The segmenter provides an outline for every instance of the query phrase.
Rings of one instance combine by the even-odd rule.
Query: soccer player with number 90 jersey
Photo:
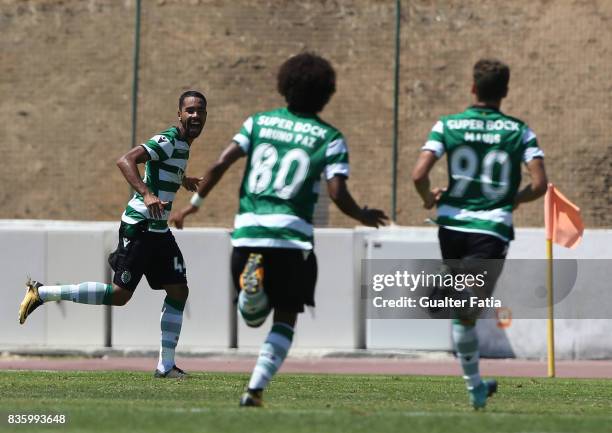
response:
[[[460,113],[441,117],[435,124],[422,150],[413,172],[413,180],[427,210],[437,206],[436,221],[440,227],[438,235],[444,264],[442,272],[486,274],[484,287],[474,289],[471,294],[485,299],[492,295],[495,283],[502,270],[509,243],[514,237],[512,213],[521,203],[535,200],[545,194],[547,183],[542,151],[533,132],[523,121],[500,112],[501,101],[507,95],[510,71],[507,65],[495,59],[481,59],[474,65],[472,92],[476,98],[474,105]],[[479,373],[479,353],[475,322],[481,310],[465,308],[450,311],[453,319],[452,334],[463,371],[472,406],[477,409],[484,407],[489,396],[497,391],[497,382],[482,380]],[[447,157],[448,188],[430,188],[429,173],[433,166],[445,153]],[[523,163],[531,175],[531,183],[519,191]],[[437,290],[431,296],[442,297],[448,295],[442,290]],[[450,296],[457,296],[457,292],[452,290]]]
[[[445,152],[447,156],[449,182],[447,190],[443,192],[438,202],[437,223],[457,231],[488,234],[506,241],[513,240],[512,212],[521,179],[522,164],[544,156],[539,147],[534,132],[522,121],[506,115],[495,108],[489,106],[473,105],[463,112],[442,117],[434,126],[422,150],[430,151],[439,159]]]

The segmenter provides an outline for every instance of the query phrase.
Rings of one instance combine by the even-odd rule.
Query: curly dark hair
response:
[[[491,101],[500,100],[507,95],[510,72],[509,66],[499,60],[483,58],[477,61],[473,69],[473,79],[478,99],[482,101]]]
[[[313,53],[306,52],[291,57],[281,65],[277,78],[277,91],[284,96],[290,110],[303,113],[319,113],[329,101],[336,89],[336,74],[329,61]]]

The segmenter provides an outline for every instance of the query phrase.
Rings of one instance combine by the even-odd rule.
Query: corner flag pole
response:
[[[554,200],[551,198],[554,193],[554,185],[550,182],[545,198],[545,215],[546,237],[547,274],[547,348],[548,370],[548,377],[555,377],[555,362],[554,339],[554,322],[553,273],[553,244],[552,240],[553,236],[554,212]]]

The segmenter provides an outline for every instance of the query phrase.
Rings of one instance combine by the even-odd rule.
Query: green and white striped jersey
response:
[[[180,187],[186,169],[190,146],[186,141],[181,140],[178,128],[173,126],[150,139],[142,145],[151,157],[145,164],[145,172],[143,181],[151,192],[157,196],[160,200],[168,202],[162,215],[161,219],[152,219],[144,203],[142,195],[136,192],[128,204],[122,216],[122,221],[131,225],[138,223],[144,220],[148,221],[148,231],[163,232],[169,231],[167,221],[176,192]]]
[[[313,228],[312,221],[314,209],[319,194],[321,173],[329,180],[336,175],[349,176],[348,151],[344,137],[337,129],[321,120],[318,116],[306,116],[293,113],[286,108],[280,108],[271,111],[258,113],[248,118],[233,139],[248,156],[240,191],[239,209],[235,219],[232,244],[238,246],[289,248],[309,250],[313,248]]]
[[[512,216],[513,203],[521,182],[521,164],[545,156],[538,146],[535,134],[523,121],[506,115],[496,109],[474,106],[461,113],[441,117],[430,133],[427,141],[422,149],[432,151],[439,159],[446,151],[447,157],[449,180],[447,191],[442,195],[437,208],[437,223],[450,229],[461,231],[490,234],[507,241],[514,239]]]

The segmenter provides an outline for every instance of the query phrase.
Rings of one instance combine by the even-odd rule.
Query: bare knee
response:
[[[126,304],[132,298],[133,292],[127,289],[122,288],[116,285],[113,285],[112,301],[112,305],[117,306],[122,306]]]

